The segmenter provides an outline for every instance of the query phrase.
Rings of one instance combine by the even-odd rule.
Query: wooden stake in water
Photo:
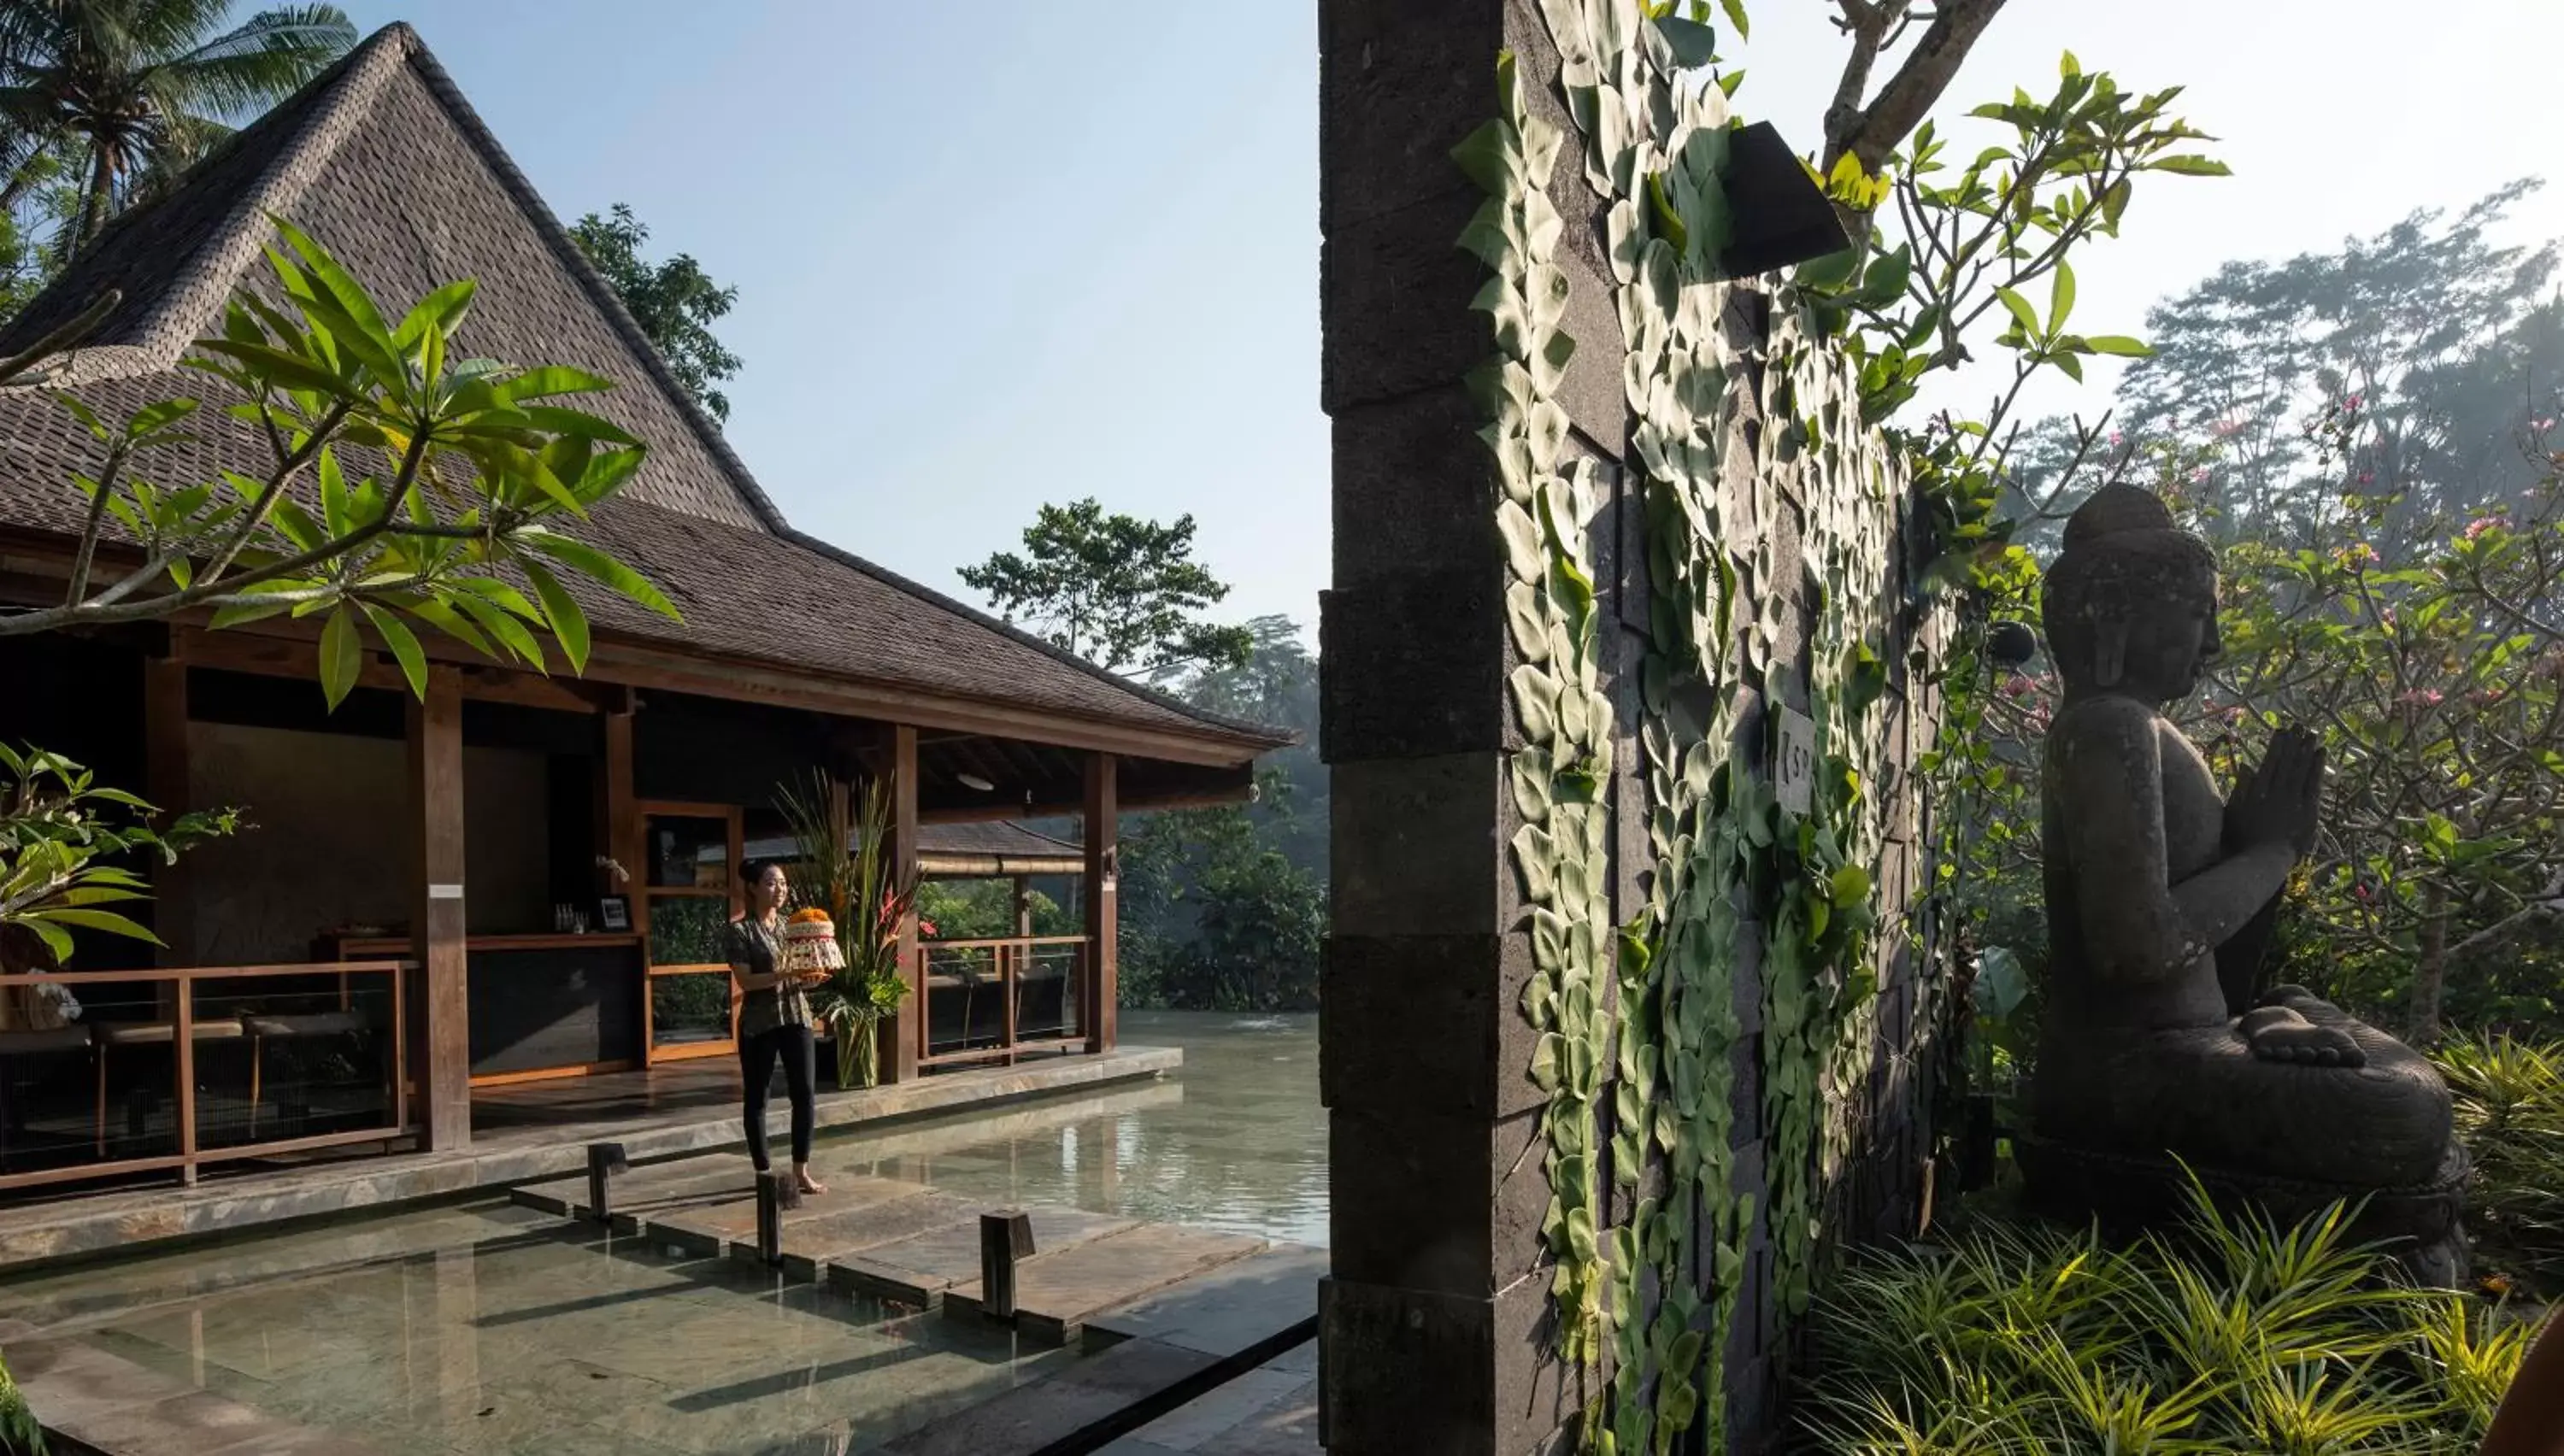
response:
[[[624,1146],[618,1143],[596,1143],[587,1146],[588,1204],[591,1218],[600,1223],[610,1223],[609,1179],[612,1174],[628,1170],[629,1163]]]
[[[1011,1320],[1015,1313],[1016,1263],[1035,1253],[1028,1214],[1018,1209],[982,1213],[980,1218],[982,1275],[981,1313],[990,1318]]]

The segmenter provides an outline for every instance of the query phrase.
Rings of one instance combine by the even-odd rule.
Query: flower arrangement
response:
[[[900,967],[900,927],[916,902],[917,882],[913,873],[896,884],[891,861],[891,803],[887,784],[876,780],[858,798],[849,832],[841,839],[829,808],[830,786],[824,775],[813,772],[805,787],[786,788],[776,799],[797,847],[799,861],[792,883],[813,903],[793,917],[813,916],[832,925],[838,964],[830,969],[813,1009],[835,1039],[840,1087],[872,1086],[878,1081],[878,1025],[902,1005],[911,989]],[[864,906],[874,907],[870,916],[858,912]]]

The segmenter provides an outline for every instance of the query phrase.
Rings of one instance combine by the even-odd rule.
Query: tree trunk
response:
[[[2427,894],[2420,962],[2417,967],[2413,1003],[2413,1040],[2417,1046],[2427,1048],[2439,1040],[2447,964],[2448,908],[2446,888],[2434,886]]]
[[[64,257],[67,264],[84,252],[104,225],[111,200],[114,172],[111,156],[103,146],[94,149],[91,181],[83,192],[82,205]]]

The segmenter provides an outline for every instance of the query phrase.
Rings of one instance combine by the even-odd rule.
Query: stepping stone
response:
[[[980,1232],[975,1212],[963,1221],[828,1262],[829,1285],[844,1292],[871,1295],[930,1309],[940,1304],[946,1292],[959,1283],[976,1284],[980,1271]],[[1136,1221],[1072,1208],[1038,1207],[1029,1209],[1036,1251],[1057,1251],[1137,1227]]]
[[[753,1193],[753,1168],[744,1153],[714,1153],[637,1166],[609,1178],[608,1198],[616,1232],[631,1234],[650,1213],[707,1202],[718,1202]],[[588,1178],[585,1173],[512,1188],[511,1200],[521,1205],[572,1218],[590,1216]]]
[[[850,1211],[829,1212],[818,1218],[787,1226],[781,1268],[788,1279],[819,1283],[834,1263],[884,1245],[960,1224],[974,1226],[980,1204],[954,1195],[930,1191],[924,1195]],[[747,1257],[754,1257],[753,1243],[744,1246]]]
[[[1086,1321],[1083,1341],[1091,1348],[1119,1340],[1145,1338],[1226,1358],[1267,1344],[1316,1317],[1318,1282],[1329,1274],[1330,1260],[1327,1250],[1286,1243],[1206,1271],[1175,1285]]]
[[[1142,1339],[1121,1344],[1096,1355],[1075,1359],[1052,1376],[1008,1389],[992,1398],[889,1442],[880,1449],[887,1456],[1030,1456],[1181,1384],[1218,1363],[1210,1356]]]
[[[1268,1248],[1263,1239],[1180,1226],[1148,1224],[1054,1252],[1044,1252],[1037,1236],[1034,1256],[1017,1265],[1014,1326],[1018,1333],[1033,1341],[1054,1345],[1065,1344],[1097,1315]],[[976,1315],[979,1310],[980,1284],[973,1278],[947,1290],[943,1306],[949,1315]]]
[[[373,1456],[375,1448],[352,1438],[284,1420],[89,1346],[68,1342],[29,1342],[12,1346],[8,1354],[16,1376],[47,1428],[60,1438],[55,1446],[119,1456],[182,1451],[194,1456]]]
[[[757,1204],[752,1192],[749,1197],[717,1203],[675,1207],[674,1211],[645,1213],[639,1221],[648,1238],[693,1253],[716,1257],[735,1253],[750,1259],[757,1257]],[[780,1210],[779,1220],[785,1243],[793,1242],[799,1228],[822,1219],[857,1213],[923,1196],[932,1191],[923,1183],[842,1173],[828,1182],[827,1192],[804,1195],[798,1206]]]

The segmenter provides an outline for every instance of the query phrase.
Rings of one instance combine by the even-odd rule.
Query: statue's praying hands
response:
[[[2240,851],[2285,846],[2294,865],[2313,850],[2320,814],[2325,752],[2318,737],[2293,726],[2277,731],[2259,763],[2244,769],[2225,805],[2226,844]],[[2341,1027],[2314,1019],[2334,1009],[2300,986],[2281,985],[2264,994],[2259,1004],[2240,1017],[2236,1027],[2259,1059],[2325,1066],[2360,1067],[2367,1059],[2357,1040]]]

